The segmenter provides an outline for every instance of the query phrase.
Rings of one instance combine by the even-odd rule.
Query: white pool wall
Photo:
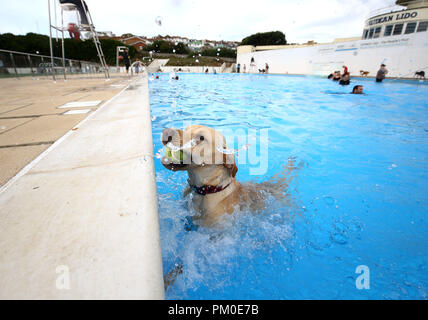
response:
[[[280,46],[275,50],[270,50],[274,47],[266,47],[270,49],[264,51],[262,47],[242,46],[237,49],[237,61],[241,66],[241,73],[245,64],[247,73],[259,73],[259,69],[265,69],[265,63],[269,64],[269,73],[276,74],[327,75],[336,70],[343,71],[342,65],[347,65],[351,76],[360,76],[360,70],[369,71],[369,76],[375,77],[381,63],[384,63],[389,71],[387,77],[413,78],[415,71],[426,70],[428,66],[427,56],[428,52],[428,32],[422,32],[405,35],[394,36],[365,40],[355,40],[333,43],[299,47],[289,46]],[[254,67],[251,66],[251,58],[254,58]]]

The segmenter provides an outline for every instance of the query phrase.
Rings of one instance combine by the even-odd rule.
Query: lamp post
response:
[[[116,62],[117,72],[120,72],[119,63],[119,56],[120,52],[122,52],[128,47],[124,46],[117,46],[116,51]]]

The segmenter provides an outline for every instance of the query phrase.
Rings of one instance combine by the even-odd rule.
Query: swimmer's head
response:
[[[355,85],[353,88],[352,94],[363,94],[363,86],[361,85]]]
[[[329,74],[331,75],[328,75],[328,79],[329,79],[333,78],[333,74]]]

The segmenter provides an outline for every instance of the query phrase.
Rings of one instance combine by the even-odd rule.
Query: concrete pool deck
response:
[[[53,102],[47,93],[43,98],[51,104],[38,107],[38,114],[42,121],[39,128],[52,122],[56,124],[46,136],[40,137],[37,126],[27,127],[29,133],[15,136],[16,143],[25,144],[30,142],[56,141],[47,145],[31,145],[41,148],[28,151],[30,161],[33,154],[43,152],[0,189],[0,299],[163,299],[164,295],[153,152],[147,77],[144,75],[112,91],[103,89],[115,83],[110,81],[103,86],[100,80],[87,80],[70,88],[70,81],[64,84],[43,82],[40,87],[54,88],[64,95],[56,94]],[[88,114],[67,116],[61,114],[68,109],[56,109],[57,106],[75,100],[105,100],[121,92],[80,122]],[[6,114],[17,115],[25,110],[32,100],[22,101],[10,92],[8,108],[1,108],[3,119]],[[101,92],[79,92],[83,85],[99,87]],[[11,132],[30,125],[17,119]],[[60,123],[54,117],[74,117]],[[35,87],[31,95],[38,95]],[[3,136],[2,144],[9,143]],[[13,159],[17,154],[8,156]],[[118,86],[124,78],[118,80]]]
[[[0,186],[4,184],[28,163],[40,154],[75,125],[130,83],[124,77],[108,80],[97,78],[93,79],[70,77],[68,81],[60,80],[54,83],[51,78],[44,77],[34,81],[30,76],[18,80],[14,78],[0,79]],[[89,108],[57,108],[67,102],[78,101],[90,101],[97,100],[102,102],[97,106]],[[91,109],[88,114],[63,114],[68,111],[72,111],[78,109]]]

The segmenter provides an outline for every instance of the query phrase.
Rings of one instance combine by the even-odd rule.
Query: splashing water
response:
[[[245,151],[252,145],[250,144],[246,144],[248,145],[244,145],[242,148],[238,149],[226,149],[221,147],[217,147],[217,151],[221,152],[219,153],[227,154],[227,155],[239,153],[241,151]]]

